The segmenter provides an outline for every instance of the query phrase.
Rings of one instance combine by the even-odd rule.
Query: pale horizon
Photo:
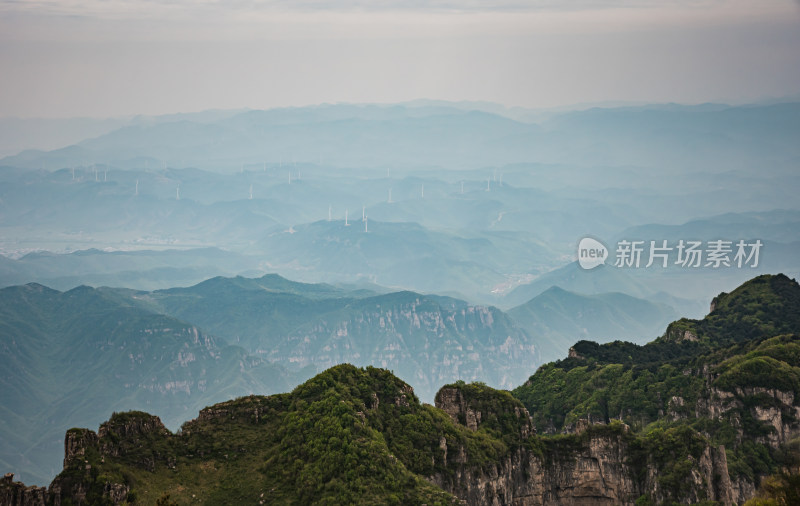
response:
[[[653,3],[648,5],[623,1],[588,1],[566,7],[551,1],[453,4],[446,2],[415,3],[411,8],[396,2],[347,2],[333,7],[307,2],[296,4],[269,1],[230,5],[211,1],[169,3],[120,1],[112,2],[0,2],[0,66],[4,71],[4,92],[0,97],[0,117],[39,118],[106,118],[183,113],[217,109],[266,109],[324,104],[385,104],[424,100],[491,102],[509,107],[544,109],[601,103],[747,103],[796,96],[800,90],[800,5],[797,1],[782,0],[754,3],[739,0]]]

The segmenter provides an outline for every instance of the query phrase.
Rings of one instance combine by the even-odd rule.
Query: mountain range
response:
[[[412,388],[387,370],[343,364],[330,368],[285,394],[242,397],[207,407],[173,434],[156,416],[137,410],[114,414],[96,431],[76,428],[66,431],[64,469],[48,487],[27,487],[8,476],[0,483],[0,497],[8,504],[44,504],[49,501],[106,504],[368,503],[373,504],[539,504],[562,503],[601,504],[741,504],[757,495],[790,502],[797,496],[797,471],[800,467],[800,427],[797,417],[800,377],[800,285],[783,275],[759,276],[713,300],[711,311],[703,320],[681,319],[670,324],[663,335],[649,344],[577,342],[567,358],[545,365],[512,392],[461,381],[442,386],[435,397],[436,407],[420,403]]]
[[[20,264],[1,259],[0,280],[6,286],[34,281],[65,291],[81,284],[123,286],[149,290],[194,284],[216,275],[261,275],[271,272],[306,282],[375,283],[399,290],[445,294],[480,304],[514,308],[554,285],[584,294],[619,292],[672,306],[683,315],[701,316],[708,298],[757,274],[775,272],[798,274],[796,172],[797,103],[683,106],[675,104],[559,111],[544,116],[487,104],[417,102],[391,105],[329,105],[254,111],[238,110],[97,121],[0,121],[0,129],[66,130],[55,137],[71,143],[49,151],[27,150],[0,160],[0,253]],[[611,248],[620,239],[637,237],[647,241],[691,239],[763,240],[764,252],[758,270],[645,270],[577,286],[547,280],[575,259],[576,244],[583,236],[597,237]],[[109,260],[100,271],[71,272],[60,258],[48,265],[25,254],[73,253],[93,250],[114,252],[115,273]],[[180,250],[185,258],[177,265],[146,251]]]
[[[191,411],[234,395],[273,393],[288,389],[317,372],[343,362],[384,367],[409,380],[420,398],[431,403],[439,386],[456,380],[483,381],[496,387],[511,388],[523,381],[541,362],[561,356],[575,340],[589,337],[603,342],[630,336],[634,328],[653,333],[653,322],[671,317],[669,308],[619,294],[585,296],[555,288],[508,313],[491,306],[477,306],[449,296],[390,291],[376,285],[356,286],[300,283],[272,274],[257,278],[212,278],[193,286],[150,291],[84,286],[61,292],[34,283],[0,289],[3,298],[2,365],[6,373],[2,377],[5,433],[14,434],[0,450],[0,458],[15,472],[42,482],[54,473],[60,447],[57,439],[66,426],[96,424],[108,410],[133,409],[157,410],[168,427],[175,428]],[[77,360],[64,360],[65,354],[92,362],[89,368]]]

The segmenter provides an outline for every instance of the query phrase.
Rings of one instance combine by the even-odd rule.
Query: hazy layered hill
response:
[[[620,292],[636,297],[646,297],[653,294],[652,288],[632,276],[632,272],[618,269],[610,265],[602,265],[590,270],[583,270],[576,261],[541,275],[529,283],[519,285],[502,298],[506,306],[513,307],[523,304],[543,293],[553,286],[557,286],[565,290],[591,295],[612,292]]]
[[[723,290],[745,282],[756,274],[767,272],[784,272],[791,276],[800,275],[800,266],[796,252],[800,246],[800,212],[788,209],[761,212],[727,213],[670,225],[654,223],[627,228],[601,240],[609,250],[610,256],[605,265],[589,270],[582,269],[574,262],[535,277],[531,282],[519,284],[503,296],[497,303],[505,308],[519,305],[555,286],[571,291],[591,295],[609,292],[618,292],[672,306],[681,314],[699,317],[707,310],[709,298]],[[704,256],[709,243],[718,240],[729,241],[732,249],[728,257],[730,265],[717,268],[707,266],[707,257],[703,256],[700,267],[683,267],[677,264],[677,248],[679,241],[700,241]],[[644,250],[639,267],[616,267],[614,257],[620,240],[643,241]],[[734,259],[740,239],[749,244],[761,241],[757,267],[752,267],[754,261],[738,266]],[[651,240],[659,247],[665,239],[671,249],[667,268],[661,267],[658,262],[646,269]]]
[[[257,279],[235,278],[216,278],[191,287],[149,292],[123,292],[137,304],[193,323],[205,330],[243,347],[250,353],[270,361],[293,366],[314,366],[318,371],[345,361],[358,365],[375,365],[391,369],[408,378],[423,399],[432,400],[438,385],[459,379],[484,381],[493,385],[509,387],[521,381],[540,361],[538,340],[535,334],[528,333],[506,314],[494,307],[476,306],[454,298],[408,292],[376,293],[370,290],[291,282],[274,274]]]
[[[155,251],[149,250],[115,251],[81,250],[67,254],[58,254],[47,252],[30,253],[16,259],[0,256],[0,286],[10,286],[35,282],[60,290],[68,290],[80,285],[101,286],[118,286],[146,290],[192,285],[217,275],[260,274],[260,258],[212,248]]]
[[[508,272],[536,272],[547,268],[555,255],[548,245],[532,237],[492,231],[451,231],[430,229],[414,223],[381,222],[367,219],[367,223],[357,221],[346,227],[343,219],[331,222],[321,221],[292,228],[294,233],[278,232],[267,235],[259,245],[267,253],[271,266],[282,272],[293,265],[305,266],[303,278],[324,276],[342,279],[362,279],[386,286],[413,287],[417,290],[430,292],[459,291],[472,298],[481,298],[481,292],[504,282]]]
[[[784,275],[758,277],[715,299],[713,311],[703,320],[674,322],[662,338],[643,346],[620,342],[602,345],[585,341],[577,343],[567,359],[545,365],[513,393],[461,382],[443,386],[436,395],[436,407],[419,403],[410,386],[385,370],[340,365],[323,372],[287,394],[245,397],[207,407],[173,435],[155,416],[141,412],[116,413],[96,431],[76,428],[66,433],[64,470],[47,491],[3,481],[0,492],[26,497],[33,504],[84,497],[89,501],[122,504],[166,500],[211,504],[265,501],[293,503],[449,504],[459,500],[471,506],[524,501],[529,504],[582,503],[632,504],[697,503],[741,504],[755,495],[757,486],[771,473],[771,493],[794,498],[800,452],[796,442],[800,429],[796,414],[800,389],[800,285]]]
[[[50,152],[28,152],[3,160],[5,164],[34,168],[77,165],[84,159],[109,161],[125,166],[138,157],[185,162],[185,166],[233,169],[241,163],[326,160],[333,165],[362,167],[388,164],[415,167],[471,168],[533,161],[550,163],[628,165],[648,167],[725,170],[767,164],[771,169],[788,170],[787,162],[798,155],[794,140],[800,135],[797,104],[698,107],[683,106],[593,109],[560,113],[538,125],[499,115],[497,108],[465,110],[447,103],[433,106],[408,104],[382,106],[336,105],[248,112],[199,120],[191,115],[141,121],[64,149]]]
[[[576,340],[587,339],[599,342],[622,340],[642,344],[661,334],[666,325],[678,316],[672,307],[637,298],[621,293],[605,293],[593,295],[583,295],[556,287],[552,287],[522,305],[509,310],[508,314],[539,341],[543,361],[557,360]]]
[[[800,211],[789,209],[779,209],[765,212],[727,213],[700,219],[695,219],[679,225],[649,224],[632,227],[619,233],[619,237],[627,237],[632,239],[651,238],[664,239],[674,243],[678,240],[724,238],[731,240],[743,239],[748,240],[758,239],[775,243],[792,244],[800,241]]]
[[[308,373],[290,373],[282,367],[248,355],[242,348],[231,346],[188,323],[144,309],[119,293],[83,287],[61,292],[35,284],[0,289],[0,430],[4,436],[0,444],[0,460],[6,468],[13,469],[28,479],[43,482],[58,470],[61,434],[66,426],[98,423],[107,411],[134,408],[157,410],[168,424],[173,425],[203,405],[233,396],[256,392],[274,392],[291,388]]]
[[[368,280],[403,290],[444,293],[479,303],[511,307],[524,303],[553,285],[586,294],[614,291],[669,304],[688,315],[698,316],[709,296],[760,272],[800,272],[794,252],[797,246],[796,158],[797,103],[754,105],[655,106],[571,111],[536,117],[486,104],[413,103],[387,106],[341,105],[254,111],[222,111],[131,120],[126,126],[51,152],[26,152],[0,161],[0,251],[16,259],[32,251],[114,250],[216,248],[247,256],[246,269],[206,269],[202,259],[187,259],[184,272],[163,272],[174,284],[187,285],[209,276],[274,273],[309,282],[357,282]],[[548,282],[550,274],[574,259],[576,241],[587,234],[609,242],[628,232],[646,235],[757,233],[761,222],[766,249],[761,271],[731,273],[636,272],[631,283],[621,279],[572,285],[566,280]],[[158,270],[137,274],[126,270],[102,275],[51,273],[46,277],[9,276],[7,284],[42,280],[64,289],[81,283],[157,288]],[[531,282],[537,285],[505,297],[517,286]],[[365,232],[364,214],[373,226]]]
[[[799,154],[794,140],[800,129],[800,103],[730,106],[708,104],[696,106],[677,105],[610,108],[595,108],[583,111],[568,112],[551,119],[543,124],[549,131],[566,132],[576,146],[576,152],[570,156],[595,155],[597,164],[660,166],[679,166],[688,169],[705,169],[711,166],[726,170],[751,170],[753,166],[767,165],[787,173],[791,171],[791,159]]]

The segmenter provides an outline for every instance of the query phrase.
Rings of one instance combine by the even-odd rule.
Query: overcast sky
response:
[[[511,106],[542,107],[609,101],[698,103],[708,101],[744,102],[800,94],[800,2],[796,0],[472,0],[460,1],[346,0],[342,1],[174,0],[168,2],[135,0],[0,0],[0,116],[41,117],[91,116],[98,117],[197,111],[214,108],[257,108],[343,102],[397,102],[422,98],[491,101]]]

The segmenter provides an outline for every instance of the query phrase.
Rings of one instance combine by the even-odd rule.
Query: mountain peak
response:
[[[667,341],[696,340],[707,340],[718,345],[723,345],[782,334],[800,333],[800,284],[783,274],[776,275],[760,275],[744,283],[729,293],[723,292],[712,300],[709,314],[702,320],[683,319],[671,323],[663,339]]]

